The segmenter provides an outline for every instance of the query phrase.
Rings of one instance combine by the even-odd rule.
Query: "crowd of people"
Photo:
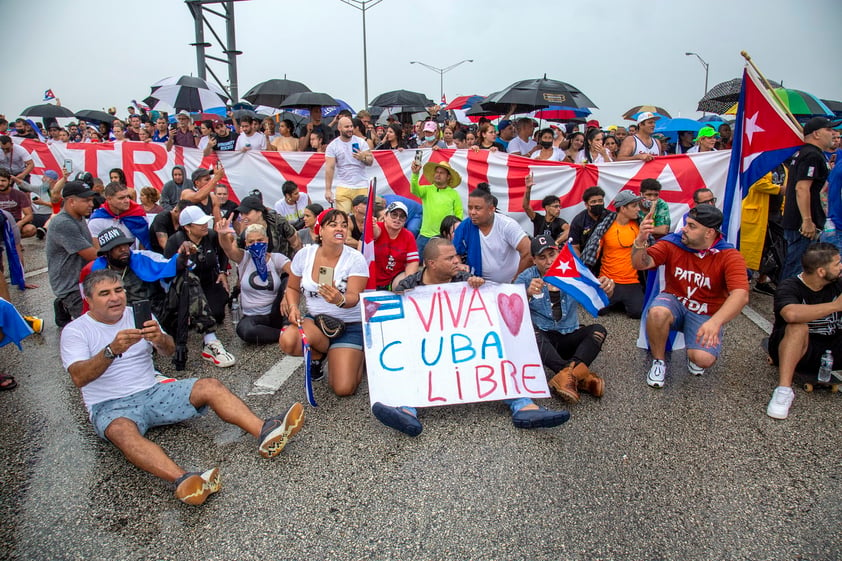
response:
[[[694,137],[681,133],[675,146],[653,134],[658,116],[643,112],[629,129],[588,122],[584,131],[538,130],[530,117],[467,128],[435,114],[425,121],[376,127],[366,111],[322,122],[320,110],[299,130],[289,121],[260,121],[244,115],[235,124],[219,119],[194,124],[184,111],[170,129],[166,117],[134,112],[127,119],[93,125],[47,126],[48,142],[148,141],[205,150],[317,150],[325,153],[324,209],[291,180],[283,183],[279,201],[265,201],[257,188],[235,204],[222,180],[224,168],[189,170],[177,165],[163,188],[130,189],[122,169],[111,170],[107,183],[87,172],[44,173],[41,185],[29,184],[33,161],[11,136],[35,139],[44,133],[28,120],[0,121],[0,218],[12,282],[24,289],[21,237],[43,238],[63,362],[82,395],[97,434],[116,445],[134,465],[175,484],[177,498],[198,505],[219,488],[218,469],[187,473],[143,435],[149,427],[189,419],[210,409],[260,439],[259,452],[267,458],[278,454],[303,423],[303,407],[295,403],[285,414],[263,421],[214,378],[175,380],[158,374],[151,353],[172,357],[176,370],[186,369],[190,329],[202,335],[201,358],[220,368],[237,363],[216,332],[229,315],[238,336],[252,345],[278,343],[284,354],[301,357],[305,340],[313,353],[308,374],[342,397],[356,393],[365,369],[360,303],[370,272],[361,249],[373,151],[411,148],[493,150],[535,159],[587,163],[653,159],[668,154],[731,148],[730,127],[704,128]],[[766,410],[770,417],[786,419],[793,399],[792,380],[795,371],[815,371],[828,349],[842,368],[841,241],[833,224],[842,224],[842,175],[834,165],[839,143],[838,123],[817,116],[804,124],[804,145],[788,163],[753,186],[743,203],[744,237],[738,251],[722,232],[723,215],[712,192],[703,186],[695,191],[690,211],[675,225],[656,178],[643,179],[638,192],[623,190],[610,199],[598,184],[584,190],[582,210],[568,223],[560,216],[558,195],[541,199],[543,214],[531,208],[532,175],[527,177],[522,207],[533,227],[529,233],[499,208],[494,186],[483,182],[463,200],[457,189],[464,180],[448,163],[413,161],[408,179],[414,199],[383,192],[374,200],[376,288],[403,293],[421,285],[464,282],[475,288],[486,282],[523,284],[540,356],[548,373],[548,385],[564,402],[578,404],[583,392],[598,398],[606,391],[606,379],[590,369],[609,335],[601,324],[580,325],[576,298],[543,279],[560,254],[572,250],[593,272],[610,301],[600,314],[619,307],[630,319],[644,321],[652,360],[645,382],[655,389],[666,385],[665,355],[671,330],[684,333],[688,372],[699,377],[714,365],[722,349],[724,326],[742,312],[752,289],[775,295],[775,327],[769,342],[769,357],[779,367],[780,379]],[[528,399],[507,400],[514,426],[525,429],[555,427],[569,420],[569,411],[544,409]],[[386,425],[412,437],[423,432],[416,408],[374,403],[372,414]],[[665,285],[647,305],[643,296],[654,275],[643,274],[663,266]],[[5,278],[0,274],[0,298],[11,301]],[[15,387],[14,377],[3,375],[0,390]]]

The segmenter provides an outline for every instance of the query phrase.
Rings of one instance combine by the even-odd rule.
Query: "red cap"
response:
[[[600,128],[600,124],[599,121],[594,119],[595,120],[588,120],[586,124],[586,128]]]

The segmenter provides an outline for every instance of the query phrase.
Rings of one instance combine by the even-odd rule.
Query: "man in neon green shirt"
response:
[[[412,193],[421,199],[423,212],[422,224],[417,240],[419,254],[422,254],[428,240],[439,235],[442,221],[446,216],[453,215],[457,216],[460,220],[464,218],[463,206],[459,193],[455,190],[461,182],[461,176],[446,162],[429,162],[423,166],[423,172],[430,185],[419,185],[419,173],[422,167],[413,161],[410,184]]]

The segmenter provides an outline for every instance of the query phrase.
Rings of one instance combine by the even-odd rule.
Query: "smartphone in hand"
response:
[[[354,154],[356,154],[360,152],[360,148],[359,143],[355,142],[351,145],[353,155]]]
[[[143,329],[145,322],[151,320],[152,318],[151,304],[149,300],[140,300],[133,303],[132,306],[134,317],[135,329]]]
[[[334,268],[326,266],[320,266],[318,276],[318,283],[321,285],[333,286],[334,274]]]
[[[420,166],[422,162],[423,155],[423,151],[421,150],[416,150],[414,161],[416,164]]]

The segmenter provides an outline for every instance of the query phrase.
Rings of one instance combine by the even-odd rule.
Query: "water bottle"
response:
[[[242,312],[240,306],[239,298],[233,298],[231,305],[231,314],[233,326],[236,327],[240,320],[242,316]]]
[[[833,360],[832,350],[826,350],[821,359],[821,365],[818,372],[817,378],[819,382],[825,383],[830,381],[832,369],[833,369]]]
[[[828,217],[825,222],[823,230],[824,233],[829,236],[834,236],[836,233],[836,229],[835,225],[832,220]]]

